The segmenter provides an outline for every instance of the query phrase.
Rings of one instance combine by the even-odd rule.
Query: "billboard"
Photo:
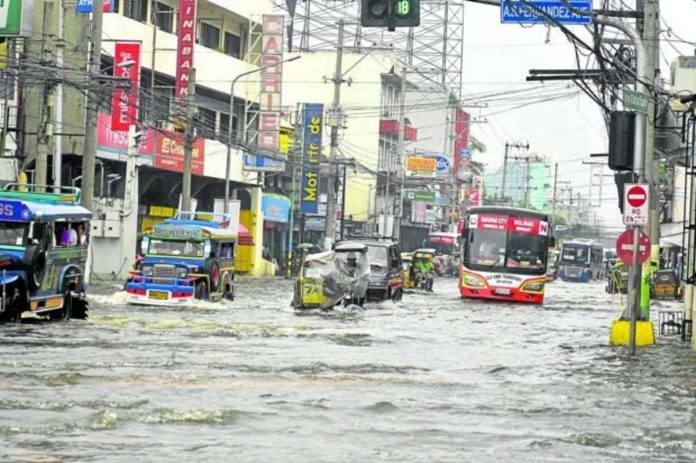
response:
[[[313,104],[305,103],[303,106],[302,129],[303,134],[302,149],[302,184],[300,209],[302,213],[317,214],[319,211],[319,178],[323,123],[323,104]]]
[[[414,173],[427,174],[432,174],[436,172],[438,168],[438,157],[432,157],[415,155],[411,155],[406,157],[406,170]]]
[[[112,121],[111,126],[114,131],[128,131],[130,125],[137,121],[138,92],[140,73],[140,48],[141,46],[139,42],[118,42],[115,44],[114,61],[114,76],[128,81],[128,85],[124,82],[120,82],[118,86],[114,91],[112,97]],[[123,65],[130,62],[134,63],[131,65]]]
[[[282,67],[284,20],[284,15],[264,15],[262,22],[262,46],[260,67],[261,65],[261,80],[259,114],[258,147],[274,151],[279,149],[281,106]]]
[[[195,41],[196,8],[197,0],[179,0],[179,13],[177,31],[177,57],[176,68],[175,99],[181,102],[188,97],[189,92],[188,88],[190,79],[190,73],[193,66],[193,60]]]
[[[250,171],[261,172],[285,172],[285,162],[261,155],[246,153],[243,154],[243,159],[242,170],[252,172]]]

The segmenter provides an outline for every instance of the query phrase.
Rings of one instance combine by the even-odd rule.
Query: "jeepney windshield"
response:
[[[147,254],[151,255],[164,256],[191,257],[204,257],[205,243],[202,242],[154,239],[150,238]]]
[[[22,246],[26,244],[25,239],[27,227],[27,223],[4,222],[0,222],[0,245]]]
[[[563,245],[562,250],[562,263],[567,265],[580,264],[584,265],[590,263],[590,246],[581,244],[572,244],[568,243]]]

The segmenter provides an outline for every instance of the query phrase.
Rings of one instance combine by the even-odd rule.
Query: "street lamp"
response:
[[[230,94],[230,112],[228,124],[228,135],[229,139],[227,145],[226,160],[225,183],[225,191],[224,212],[226,215],[229,211],[229,194],[230,180],[231,158],[231,142],[233,126],[232,126],[234,110],[234,91],[236,82],[243,77],[273,67],[277,66],[283,63],[294,61],[301,58],[301,54],[289,59],[280,61],[276,63],[271,64],[240,74],[232,80]]]

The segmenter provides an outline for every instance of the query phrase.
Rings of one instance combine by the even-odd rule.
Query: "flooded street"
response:
[[[624,349],[607,347],[610,323],[621,311],[601,284],[550,283],[544,307],[471,302],[460,300],[454,279],[437,279],[434,294],[407,294],[400,304],[368,305],[367,310],[296,315],[290,306],[292,284],[285,280],[243,280],[233,303],[171,309],[126,306],[117,288],[102,287],[92,296],[89,322],[4,324],[0,330],[0,461],[72,461],[115,462],[154,461],[333,462],[362,461],[542,462],[692,461],[696,439],[696,358],[681,341],[663,340],[631,360]]]

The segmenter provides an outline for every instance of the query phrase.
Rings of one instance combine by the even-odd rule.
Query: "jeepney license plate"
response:
[[[165,291],[151,291],[147,294],[149,299],[160,300],[167,300],[168,298],[168,293]]]
[[[494,291],[496,295],[508,296],[511,294],[511,290],[508,288],[498,288]]]

